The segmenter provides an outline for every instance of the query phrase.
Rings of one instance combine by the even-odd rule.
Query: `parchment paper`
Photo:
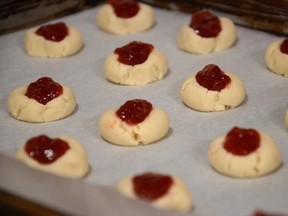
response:
[[[74,56],[62,59],[44,59],[27,56],[23,48],[24,30],[0,37],[0,106],[0,163],[0,187],[30,199],[35,199],[54,208],[82,215],[104,215],[104,211],[109,215],[140,215],[139,211],[146,215],[170,215],[164,211],[159,211],[144,204],[127,200],[117,194],[113,188],[117,181],[126,176],[152,171],[178,176],[186,183],[193,196],[194,208],[188,215],[211,216],[231,215],[236,216],[252,215],[258,209],[273,212],[288,214],[288,167],[287,131],[285,127],[284,117],[287,106],[288,79],[270,72],[266,67],[264,61],[264,53],[266,48],[272,41],[284,39],[279,36],[237,26],[238,38],[236,45],[226,51],[205,55],[194,55],[178,50],[176,43],[176,36],[181,26],[189,23],[191,15],[178,12],[155,8],[157,24],[147,32],[124,36],[114,35],[99,30],[96,25],[95,17],[99,7],[60,19],[77,28],[84,34],[85,47]],[[227,132],[234,126],[258,129],[271,135],[278,144],[283,156],[283,164],[280,169],[270,175],[254,179],[235,179],[218,174],[209,165],[207,153],[210,142],[215,138]],[[122,147],[109,144],[101,138],[97,126],[100,115],[109,108],[118,107],[127,100],[135,98],[146,99],[167,112],[170,118],[170,131],[167,137],[151,145],[136,147]],[[14,157],[15,153],[30,137],[45,134],[51,137],[67,135],[79,140],[87,151],[92,172],[84,179],[75,182],[41,173],[9,159]],[[44,124],[36,124],[18,121],[9,116],[6,106],[7,97],[14,88],[28,84],[43,76],[50,76],[56,81],[70,86],[76,94],[78,107],[73,115],[63,120]],[[244,103],[238,108],[222,112],[204,113],[187,108],[181,101],[179,94],[180,88],[186,77],[198,71],[210,63],[218,64],[222,70],[234,73],[241,77],[246,87],[247,97]],[[153,44],[167,55],[169,63],[169,74],[163,80],[144,86],[123,86],[112,84],[105,79],[103,72],[103,62],[106,56],[116,48],[124,45],[134,40],[137,40]],[[34,187],[39,177],[44,178],[43,187]],[[57,200],[50,191],[58,189]],[[122,202],[124,207],[119,211]],[[81,203],[78,207],[74,203]]]

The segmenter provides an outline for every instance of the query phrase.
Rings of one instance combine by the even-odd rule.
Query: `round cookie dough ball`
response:
[[[253,129],[246,129],[235,127],[227,133],[213,140],[209,148],[209,160],[212,167],[220,173],[229,176],[239,178],[250,178],[262,176],[272,172],[278,168],[281,164],[282,158],[279,150],[274,140],[268,135],[260,131]]]
[[[37,57],[56,58],[60,58],[69,56],[74,54],[80,50],[83,45],[83,41],[81,33],[75,28],[71,26],[69,26],[62,22],[44,25],[37,28],[33,28],[27,31],[25,36],[24,43],[24,48],[27,53],[31,56]]]
[[[269,69],[271,71],[277,74],[288,76],[288,38],[285,39],[281,41],[275,41],[268,46],[265,53],[265,61],[266,65]]]
[[[29,84],[28,86],[24,86],[17,88],[11,92],[8,98],[7,106],[8,110],[12,117],[23,121],[37,123],[41,123],[54,121],[62,119],[70,115],[74,110],[76,106],[76,100],[75,96],[73,92],[68,86],[62,85],[58,83],[53,81],[50,77],[43,77],[34,82]]]
[[[123,35],[128,34],[135,33],[147,30],[153,26],[155,22],[155,17],[153,9],[148,5],[132,0],[112,0],[102,6],[99,11],[96,17],[97,25],[102,29],[108,32],[115,34],[119,34]]]
[[[149,102],[145,100],[139,99],[135,99],[126,101],[120,108],[116,109],[111,109],[107,111],[100,117],[99,124],[99,128],[101,136],[107,141],[113,144],[124,146],[136,146],[149,144],[161,139],[168,133],[169,129],[169,120],[168,116],[165,111],[154,106]]]
[[[18,151],[15,158],[22,162],[31,167],[42,171],[51,173],[59,176],[71,178],[81,178],[85,176],[89,171],[89,165],[87,155],[84,149],[80,143],[76,140],[70,137],[66,136],[61,136],[57,138],[53,139],[45,135],[39,135],[28,140],[24,146]]]
[[[191,195],[186,187],[182,181],[178,177],[149,172],[140,175],[134,176],[129,176],[119,181],[116,187],[119,192],[125,196],[132,199],[138,199],[146,201],[150,203],[155,207],[167,210],[179,211],[184,213],[189,211],[192,207],[192,199]]]
[[[113,53],[109,54],[106,58],[104,64],[104,70],[106,78],[110,81],[117,84],[126,85],[143,85],[163,79],[167,73],[168,69],[168,62],[166,56],[158,49],[151,44],[144,43],[139,41],[133,41],[121,47],[115,49]]]
[[[237,34],[235,25],[230,19],[223,17],[218,17],[207,11],[201,11],[194,14],[189,25],[183,26],[179,31],[177,38],[177,43],[179,48],[185,51],[196,54],[208,54],[208,53],[221,51],[231,47],[235,42],[237,38]]]
[[[183,102],[189,107],[196,110],[201,111],[208,112],[223,111],[229,109],[234,108],[241,104],[244,99],[246,94],[244,85],[242,81],[239,77],[234,74],[227,72],[224,73],[218,66],[213,64],[210,64],[205,66],[202,70],[186,79],[183,84],[180,91],[180,95]]]

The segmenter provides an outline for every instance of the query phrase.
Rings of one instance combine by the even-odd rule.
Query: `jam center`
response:
[[[229,131],[224,142],[224,148],[229,152],[235,155],[244,156],[254,152],[255,151],[259,148],[260,144],[260,136],[258,132],[254,129],[246,129],[235,127],[230,131]]]
[[[122,47],[118,48],[116,48],[114,52],[117,54],[118,54],[118,61],[124,64],[133,66],[138,64],[142,64],[144,62],[148,59],[149,55],[153,49],[154,48],[153,45],[137,41],[134,41]]]
[[[110,0],[107,2],[111,5],[112,5],[114,11],[117,16],[121,18],[130,18],[135,16],[138,12],[140,8],[138,2],[134,0]]]
[[[26,96],[29,98],[37,100],[40,103],[44,105],[48,103],[50,101],[59,96],[63,93],[63,88],[59,83],[55,82],[49,77],[43,77],[34,82],[29,84],[27,91],[25,95]]]
[[[39,135],[41,136],[31,138],[25,145],[25,151],[29,156],[37,161],[42,164],[48,164],[52,163],[65,154],[66,151],[70,148],[68,144],[64,141],[60,139],[52,139],[48,137],[45,135]]]
[[[44,25],[42,26],[36,30],[36,34],[40,36],[42,36],[46,39],[52,41],[59,42],[63,40],[68,34],[68,29],[65,23],[61,22],[57,22],[59,23]]]
[[[221,30],[221,24],[219,18],[208,11],[202,11],[195,13],[192,17],[189,26],[194,29],[196,33],[202,37],[208,38],[215,37],[218,35]]]
[[[261,211],[257,210],[259,211],[257,211],[252,215],[255,216],[286,216],[283,214],[277,213],[273,213]]]
[[[288,38],[287,38],[285,39],[284,39],[280,46],[280,51],[285,54],[288,54]]]
[[[149,102],[145,100],[139,99],[133,99],[135,100],[130,100],[125,102],[116,112],[116,114],[120,119],[124,121],[128,124],[137,124],[143,122],[148,115],[149,115],[153,108],[152,104]]]
[[[198,83],[200,85],[208,89],[209,90],[216,91],[220,91],[226,87],[231,81],[231,78],[224,73],[218,66],[213,64],[208,64],[210,65],[207,65],[200,71],[196,74],[196,80]]]
[[[155,200],[165,195],[169,190],[173,183],[173,179],[169,176],[152,173],[146,173],[141,175],[133,177],[133,187],[136,194],[139,198],[145,199],[151,201]]]

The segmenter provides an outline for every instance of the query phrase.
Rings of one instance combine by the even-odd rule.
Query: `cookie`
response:
[[[135,33],[140,32],[147,30],[153,26],[155,22],[155,17],[153,9],[149,5],[145,4],[132,0],[110,0],[100,8],[97,14],[96,19],[98,27],[103,30],[114,34],[118,34],[122,35]]]
[[[199,111],[208,112],[223,111],[229,109],[234,108],[238,106],[242,103],[245,98],[246,94],[244,85],[241,79],[237,75],[227,72],[223,72],[218,66],[213,64],[209,64],[196,74],[194,74],[186,79],[182,85],[180,92],[181,98],[184,104],[191,108]]]
[[[187,52],[197,54],[207,54],[213,52],[218,52],[230,48],[235,42],[237,38],[237,34],[235,25],[229,18],[223,17],[218,17],[207,11],[201,11],[192,15],[192,18],[190,24],[184,26],[179,30],[177,38],[177,43],[179,48]]]
[[[127,100],[123,105],[118,108],[110,109],[103,113],[100,118],[99,123],[99,128],[101,136],[107,141],[113,144],[123,146],[135,146],[144,145],[148,144],[153,143],[162,138],[168,133],[169,129],[169,120],[168,116],[165,111],[154,106],[149,102],[145,100],[141,99]]]
[[[268,174],[276,170],[281,165],[282,157],[277,145],[272,137],[263,132],[253,129],[246,129],[237,127],[233,127],[228,133],[217,138],[212,141],[209,148],[209,154],[208,154],[210,163],[213,168],[220,173],[225,175],[237,178],[254,178]]]
[[[115,188],[122,194],[132,199],[138,199],[146,201],[150,203],[155,207],[167,210],[179,211],[184,213],[190,211],[193,205],[191,193],[188,190],[184,183],[178,177],[156,173],[147,172],[140,175],[133,176],[129,176],[119,181]]]
[[[16,155],[16,159],[22,162],[31,167],[42,171],[51,173],[59,176],[71,178],[81,178],[85,176],[89,171],[89,165],[87,155],[84,148],[82,146],[78,141],[68,136],[61,136],[54,139],[49,137],[45,135],[39,135],[28,140],[24,146],[18,151]]]
[[[145,43],[138,41],[133,41],[121,47],[115,49],[113,53],[109,54],[106,58],[104,64],[104,72],[107,79],[112,82],[117,84],[126,85],[143,85],[147,84],[163,79],[167,73],[168,69],[168,62],[166,56],[158,49],[151,44]]]
[[[31,56],[37,57],[52,58],[60,58],[69,56],[74,54],[78,52],[83,46],[83,42],[82,35],[77,29],[62,22],[57,23],[44,25],[37,28],[33,28],[27,31],[25,35],[24,42],[24,48],[27,54]]]
[[[39,123],[49,122],[59,120],[71,115],[74,110],[76,106],[76,98],[72,90],[68,86],[64,85],[58,83],[53,81],[50,77],[43,77],[28,85],[17,88],[11,92],[8,98],[7,105],[8,110],[12,117],[19,120],[28,122]]]
[[[277,74],[285,76],[288,76],[288,38],[285,38],[287,39],[272,42],[267,48],[265,52],[265,63],[269,70]]]

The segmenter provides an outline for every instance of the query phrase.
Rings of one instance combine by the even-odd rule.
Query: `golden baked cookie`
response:
[[[265,52],[265,63],[269,70],[277,74],[285,76],[288,76],[288,38],[285,38],[287,39],[275,41],[270,44],[267,48]]]
[[[158,49],[151,44],[146,43],[138,41],[133,41],[123,46],[116,48],[113,53],[109,54],[106,58],[104,64],[104,70],[106,78],[110,81],[117,84],[126,85],[143,85],[147,84],[163,79],[167,73],[168,69],[168,62],[166,56]]]
[[[31,83],[27,86],[24,86],[17,88],[11,92],[8,98],[7,105],[8,110],[12,117],[16,119],[28,122],[41,123],[54,121],[62,119],[70,115],[74,110],[76,106],[76,98],[73,91],[68,86],[60,84],[56,82],[49,77],[42,77],[36,81]]]
[[[169,129],[169,120],[168,116],[165,111],[154,106],[149,102],[145,100],[139,99],[127,100],[123,105],[118,108],[108,110],[101,115],[99,122],[99,128],[101,136],[107,141],[113,144],[124,146],[136,146],[149,144],[161,139],[168,133]]]
[[[132,0],[113,0],[109,1],[102,6],[97,14],[96,19],[98,27],[103,30],[114,34],[118,34],[122,35],[135,33],[140,32],[147,30],[153,26],[155,22],[155,17],[154,12],[151,6]]]
[[[228,133],[213,140],[210,145],[208,155],[211,166],[220,173],[229,176],[239,178],[252,178],[262,176],[270,173],[276,170],[281,165],[282,157],[277,145],[272,137],[263,132],[253,129],[247,129],[235,127],[228,132]]]
[[[223,72],[218,66],[213,64],[209,64],[196,74],[194,74],[186,79],[182,85],[180,92],[180,95],[183,102],[189,107],[196,110],[206,112],[224,111],[225,110],[237,107],[242,103],[245,98],[246,94],[244,85],[241,79],[237,75],[227,72]]]
[[[45,135],[41,135],[34,137],[30,138],[22,148],[18,151],[16,155],[16,159],[26,164],[31,167],[42,171],[51,173],[60,176],[71,178],[81,178],[85,176],[89,171],[89,165],[87,155],[83,147],[80,142],[68,136],[61,136],[54,139],[49,137]]]
[[[230,48],[235,42],[237,38],[237,34],[235,25],[229,18],[223,17],[218,17],[207,11],[201,11],[192,15],[192,19],[190,24],[184,26],[179,30],[177,38],[177,43],[179,48],[187,52],[197,54],[207,54],[213,52],[218,52]]]
[[[37,28],[33,28],[27,31],[25,35],[24,42],[24,48],[27,53],[31,56],[37,57],[52,58],[60,58],[69,56],[74,54],[78,52],[83,46],[83,40],[82,35],[76,28],[61,22],[57,23],[44,25]]]
[[[185,185],[182,180],[175,176],[166,175],[155,173],[148,172],[140,175],[133,176],[129,176],[124,178],[117,183],[116,188],[123,195],[132,199],[138,199],[147,201],[155,207],[167,210],[179,211],[180,212],[185,213],[190,211],[193,205],[191,193],[190,193]]]

